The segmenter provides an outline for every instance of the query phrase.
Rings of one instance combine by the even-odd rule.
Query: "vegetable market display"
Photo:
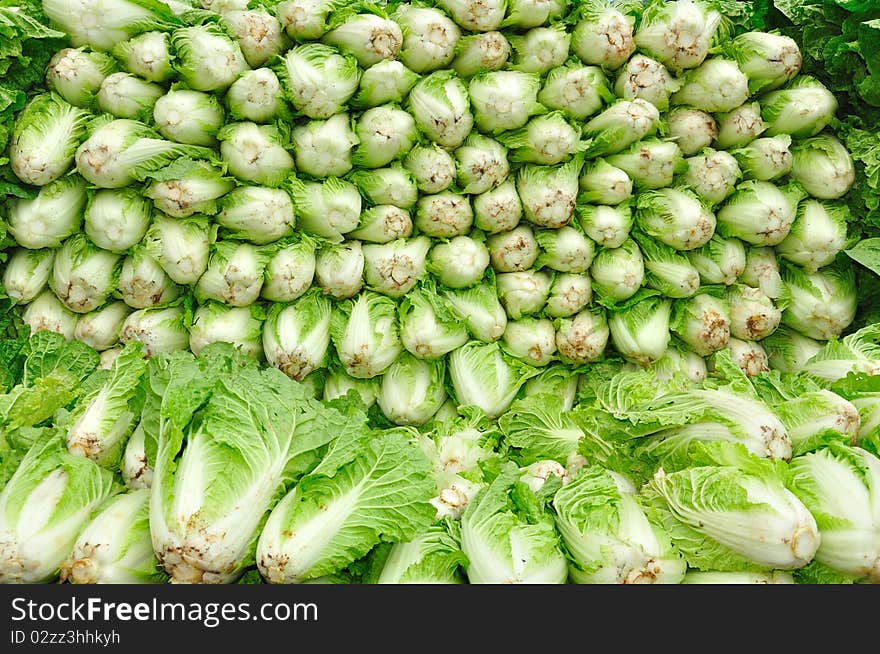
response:
[[[506,0],[364,3],[317,0],[250,1],[45,0],[40,4],[0,2],[0,169],[3,314],[0,334],[0,582],[13,583],[880,583],[880,325],[876,301],[880,268],[880,59],[880,11],[872,3]]]

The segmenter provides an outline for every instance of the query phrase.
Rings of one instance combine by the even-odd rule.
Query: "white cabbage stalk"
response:
[[[540,252],[538,242],[535,237],[533,230],[527,225],[521,225],[512,230],[492,235],[488,238],[486,243],[489,251],[491,265],[496,272],[504,273],[524,271],[530,269],[537,259]]]
[[[151,203],[136,188],[127,188],[117,189],[101,189],[92,194],[85,209],[84,218],[84,231],[91,241],[101,248],[114,252],[124,252],[141,241],[151,223],[153,211]]]
[[[448,66],[454,58],[457,44],[462,32],[455,23],[442,12],[432,8],[416,7],[409,5],[400,5],[393,14],[394,20],[402,27],[403,43],[398,55],[400,60],[410,69],[418,73],[423,73]]]
[[[514,181],[510,177],[497,187],[474,197],[473,199],[474,225],[479,229],[489,234],[506,231],[515,228],[520,222],[523,212],[522,205]]]
[[[571,61],[549,71],[537,96],[538,101],[548,109],[561,111],[575,120],[583,120],[600,110],[605,102],[613,100],[614,96],[601,69],[594,66],[584,66]]]
[[[571,36],[562,24],[556,24],[548,27],[534,27],[523,34],[509,37],[514,56],[511,68],[529,73],[545,75],[552,69],[565,63],[569,56]]]
[[[454,237],[444,242],[437,243],[431,248],[428,259],[427,267],[441,285],[451,288],[465,288],[475,285],[482,279],[486,269],[490,264],[490,252],[485,243],[472,237],[463,235]]]
[[[525,315],[537,314],[543,309],[548,298],[553,278],[552,274],[541,271],[527,270],[529,271],[504,273],[497,275],[496,280],[498,295],[501,302],[509,319],[516,320]]]
[[[816,521],[801,501],[783,485],[783,481],[770,461],[759,467],[756,461],[753,471],[744,471],[735,466],[704,466],[690,468],[667,474],[659,470],[648,484],[646,493],[658,507],[660,519],[692,567],[733,571],[759,568],[783,570],[801,568],[813,559],[820,544],[820,536]]]
[[[719,210],[717,216],[719,232],[725,236],[733,236],[753,245],[762,246],[771,246],[782,242],[788,234],[796,216],[797,204],[803,194],[798,188],[790,185],[781,189],[770,182],[755,180],[748,180],[739,184],[735,192]]]
[[[787,290],[789,301],[782,315],[782,323],[797,330],[804,335],[817,340],[828,340],[839,337],[843,331],[854,319],[857,306],[857,292],[853,267],[846,265],[837,265],[827,266],[813,273],[808,273],[797,267],[788,265],[782,270],[782,278]]]
[[[140,34],[126,41],[119,43],[113,47],[112,53],[122,64],[127,71],[152,82],[164,82],[173,76],[172,57],[168,32],[152,31]]]
[[[689,347],[700,356],[704,357],[727,347],[730,340],[731,312],[729,304],[724,300],[712,296],[707,293],[700,293],[691,298],[675,303],[669,328]]]
[[[488,32],[496,30],[501,26],[504,19],[508,4],[507,0],[438,0],[437,4],[448,12],[459,26],[466,30],[474,32]]]
[[[691,382],[700,383],[706,380],[708,373],[706,359],[675,341],[671,341],[666,353],[654,365],[653,369],[660,379],[669,379],[677,372],[682,372]]]
[[[114,347],[118,344],[123,323],[132,310],[123,302],[110,302],[100,309],[81,316],[77,322],[74,334],[76,340],[81,341],[101,353]]]
[[[33,98],[18,115],[14,124],[9,149],[9,164],[16,176],[28,185],[43,186],[57,179],[67,172],[72,166],[76,149],[85,135],[89,113],[70,104],[54,94],[41,94]]]
[[[350,115],[341,113],[323,121],[315,120],[294,128],[291,132],[291,141],[298,170],[314,177],[343,176],[353,168],[352,150],[358,143],[358,137],[352,128]]]
[[[785,294],[778,260],[775,249],[771,247],[749,247],[746,252],[745,265],[739,277],[739,282],[760,289],[766,295],[772,299],[784,298]]]
[[[92,519],[78,537],[70,554],[61,566],[61,580],[76,584],[161,583],[166,579],[159,569],[153,550],[149,528],[149,492],[146,488],[117,495]]]
[[[795,456],[816,448],[817,443],[829,442],[828,432],[834,432],[834,441],[855,444],[858,435],[860,424],[860,415],[858,409],[850,402],[839,395],[825,389],[816,391],[802,392],[796,397],[787,399],[775,408],[777,415],[784,425],[791,441]]]
[[[44,583],[53,580],[74,546],[77,537],[99,506],[119,490],[110,473],[84,458],[71,455],[64,449],[63,438],[45,436],[30,448],[13,475],[6,483],[0,494],[0,583]]]
[[[419,280],[425,276],[427,255],[431,245],[430,239],[424,235],[409,239],[400,239],[384,244],[365,244],[362,249],[365,262],[364,275],[367,288],[374,290],[393,298],[400,298],[411,290]]]
[[[633,236],[637,241],[643,256],[645,269],[645,286],[659,291],[667,297],[676,298],[690,297],[699,289],[701,280],[699,271],[690,261],[686,255],[649,237],[638,233]]]
[[[285,305],[277,304],[273,305],[263,325],[262,346],[268,363],[276,367],[293,379],[300,381],[310,373],[323,365],[325,361],[330,340],[330,324],[333,305],[330,299],[314,289],[300,297],[290,304]]]
[[[147,233],[144,242],[148,254],[156,260],[174,282],[186,285],[195,284],[207,268],[212,237],[210,227],[206,217],[195,216],[181,220],[157,215]]]
[[[66,32],[74,46],[88,45],[95,50],[109,51],[116,44],[144,31],[158,29],[168,29],[179,22],[165,3],[148,4],[144,5],[130,0],[105,0],[98,2],[91,0],[44,0],[42,8],[48,18],[62,28]]]
[[[473,223],[473,211],[467,197],[462,195],[450,192],[442,192],[437,194],[423,196],[418,200],[414,224],[425,235],[437,238],[449,238],[468,233]]]
[[[824,343],[803,335],[794,329],[790,328],[783,324],[766,339],[762,344],[767,352],[771,368],[784,373],[794,373],[803,370],[807,362],[822,350]]]
[[[264,278],[265,267],[268,261],[268,251],[247,243],[239,243],[232,241],[224,241],[214,244],[206,271],[199,279],[194,289],[194,294],[199,303],[211,298],[232,306],[243,307],[254,303],[259,297]]]
[[[471,101],[468,88],[452,71],[442,70],[433,72],[416,83],[408,96],[407,109],[412,115],[419,129],[432,141],[445,148],[454,148],[460,145],[470,133],[474,125],[474,116],[471,112]]]
[[[362,168],[379,168],[386,165],[408,153],[419,138],[414,118],[408,113],[391,105],[384,105],[368,109],[357,119],[354,131],[358,142],[352,157],[353,164]]]
[[[716,30],[722,21],[722,14],[701,2],[694,2],[690,0],[680,0],[675,2],[665,3],[652,3],[642,17],[634,38],[638,47],[677,73],[685,69],[696,67],[703,63],[713,42]]]
[[[498,417],[506,411],[524,383],[530,378],[538,374],[540,369],[521,362],[505,354],[498,343],[483,343],[476,341],[470,341],[450,354],[448,358],[448,368],[455,396],[460,406],[475,406],[481,409],[489,419]]]
[[[17,304],[26,304],[34,300],[47,285],[53,266],[55,250],[49,249],[41,249],[31,250],[24,248],[15,248],[9,253],[2,279],[2,286],[5,294]]]
[[[355,229],[359,223],[361,211],[361,197],[356,187],[349,182],[331,176],[319,182],[308,182],[291,177],[285,185],[296,210],[296,220],[298,229],[326,238],[334,242],[341,242],[346,234]]]
[[[656,133],[660,123],[660,112],[654,105],[640,98],[633,100],[618,100],[584,125],[582,135],[593,139],[588,151],[591,156],[618,153],[645,137]]]
[[[646,366],[660,359],[666,352],[670,339],[669,324],[670,326],[671,302],[667,299],[655,297],[648,297],[631,306],[612,313],[608,319],[612,345],[627,360],[640,365]]]
[[[325,380],[322,397],[324,401],[330,401],[344,396],[350,391],[354,391],[367,409],[376,403],[377,383],[378,379],[360,379],[350,376],[342,369],[330,369]]]
[[[745,103],[749,96],[748,79],[739,69],[734,61],[718,58],[711,58],[697,68],[689,71],[682,77],[682,86],[670,99],[672,104],[687,105],[700,110],[712,113],[718,112],[722,113],[731,111]]]
[[[456,54],[452,66],[458,75],[463,78],[470,77],[483,70],[492,71],[501,69],[507,62],[511,52],[510,44],[504,34],[498,31],[491,31],[463,36],[458,40],[456,47]]]
[[[712,205],[717,205],[724,201],[734,191],[742,173],[736,160],[732,155],[724,151],[718,151],[707,148],[701,154],[685,159],[687,169],[682,178],[682,182],[706,202]]]
[[[315,276],[316,264],[315,245],[309,241],[304,239],[299,241],[280,246],[273,253],[266,266],[264,283],[261,289],[261,297],[272,302],[291,302],[306,292],[311,286]]]
[[[86,313],[92,311],[102,305],[116,288],[122,263],[121,256],[96,247],[81,233],[66,240],[54,258],[52,274],[49,281],[49,286],[67,308],[77,313]]]
[[[204,25],[180,28],[171,33],[171,42],[176,55],[174,65],[182,80],[191,88],[198,91],[222,91],[227,89],[239,75],[250,68],[238,44],[230,38],[226,34],[219,26]]]
[[[171,140],[186,144],[205,146],[213,146],[216,142],[216,134],[225,123],[224,111],[216,97],[207,93],[185,89],[177,89],[168,92],[156,101],[153,110],[153,119],[157,129],[162,135]]]
[[[776,307],[771,299],[758,288],[754,288],[743,284],[735,284],[727,288],[727,298],[730,308],[731,324],[730,328],[733,336],[745,340],[760,340],[770,335],[779,325],[783,311]]]
[[[547,267],[560,272],[569,273],[585,273],[589,268],[595,255],[595,244],[575,227],[566,226],[555,230],[540,230],[535,234],[535,238],[541,250],[538,260],[538,267]]]
[[[215,221],[226,230],[228,235],[259,245],[271,243],[291,234],[295,223],[294,207],[290,196],[285,190],[256,186],[238,186],[218,200],[219,211],[215,217]]]
[[[427,359],[437,359],[467,342],[469,337],[465,325],[456,320],[456,316],[442,298],[428,288],[415,289],[404,298],[398,311],[401,333],[401,340],[404,348],[418,358]]]
[[[236,10],[223,12],[221,23],[233,39],[237,42],[248,65],[253,68],[264,65],[275,57],[283,53],[291,45],[278,19],[265,10]]]
[[[131,490],[149,489],[152,483],[153,469],[149,463],[146,448],[146,437],[143,419],[135,429],[127,442],[120,465],[121,475],[127,488]]]
[[[528,29],[545,24],[548,20],[562,17],[566,11],[568,3],[564,0],[508,0],[508,12],[501,27],[514,27],[522,29]]]
[[[508,322],[502,339],[507,353],[533,366],[545,366],[554,360],[556,352],[556,333],[552,321],[545,318],[522,317]]]
[[[187,350],[189,346],[189,336],[185,310],[179,306],[172,306],[164,308],[150,308],[137,310],[130,314],[123,323],[120,335],[120,341],[124,344],[135,340],[142,344],[142,352],[145,357],[152,357],[162,353],[167,353],[179,350]]]
[[[502,144],[495,140],[473,132],[454,152],[457,174],[457,183],[463,194],[478,194],[483,193],[496,187],[506,179],[510,170],[506,149]]]
[[[354,183],[368,201],[375,205],[390,205],[404,209],[408,209],[414,206],[418,198],[418,189],[415,176],[400,164],[396,163],[389,167],[366,171],[362,170],[353,171],[347,178]]]
[[[837,199],[846,194],[854,184],[855,172],[852,158],[844,145],[835,137],[828,133],[799,142],[791,148],[793,157],[791,172],[791,178],[800,183],[805,191],[814,197],[821,199]]]
[[[77,150],[75,157],[78,171],[87,181],[100,188],[120,188],[140,179],[182,157],[202,158],[211,156],[213,152],[202,147],[175,143],[161,139],[152,129],[143,123],[128,119],[117,119],[101,122]]]
[[[880,459],[862,448],[831,447],[809,453],[794,460],[791,465],[791,474],[788,486],[817,518],[821,542],[816,554],[816,561],[844,575],[871,583],[880,581],[880,505],[877,495],[880,484]]]
[[[507,320],[506,312],[497,295],[496,284],[485,281],[466,289],[447,289],[442,293],[454,314],[467,326],[468,330],[474,338],[484,342],[493,342],[501,338],[506,326]]]
[[[803,138],[817,135],[832,121],[839,106],[835,95],[830,91],[817,79],[807,74],[793,79],[785,88],[767,93],[761,97],[761,116],[765,122],[767,135],[788,134],[796,138]]]
[[[404,161],[404,166],[413,176],[420,191],[427,194],[438,193],[447,189],[455,179],[456,171],[455,162],[451,154],[439,146],[431,144],[426,146],[417,145],[409,152]]]
[[[355,107],[373,107],[389,103],[402,103],[420,76],[408,68],[398,60],[384,60],[370,67],[363,72],[360,79],[357,94],[350,100],[350,104]]]
[[[457,532],[450,533],[451,529],[442,523],[430,527],[420,533],[412,540],[391,545],[388,550],[381,569],[375,572],[375,584],[458,584],[463,583],[461,567],[464,563],[464,556],[460,549]],[[448,401],[444,406],[449,406]]]
[[[627,100],[634,100],[640,98],[649,102],[662,111],[666,111],[669,107],[669,97],[681,88],[681,82],[677,79],[658,61],[642,54],[635,54],[620,70],[614,83],[614,93],[620,98]]]
[[[251,307],[231,307],[215,302],[208,302],[199,306],[194,313],[192,323],[189,329],[189,348],[196,356],[208,345],[216,342],[229,343],[237,350],[257,359],[263,357],[263,345],[261,341],[262,320]]]
[[[86,204],[86,188],[82,179],[75,175],[68,175],[41,187],[34,199],[9,199],[8,230],[18,245],[29,249],[56,248],[69,236],[76,234],[80,230],[83,209]]]
[[[760,375],[761,373],[770,371],[770,365],[768,355],[761,343],[751,341],[741,340],[737,338],[731,337],[728,344],[732,360],[747,376],[752,377]]]
[[[363,69],[387,59],[395,59],[403,46],[403,34],[400,25],[390,19],[374,14],[366,13],[362,14],[353,14],[321,38],[323,43],[337,47],[343,52],[353,55]]]
[[[606,348],[610,333],[604,311],[583,310],[571,317],[564,318],[557,321],[556,344],[559,354],[564,361],[576,365],[591,363],[600,359]]]
[[[551,286],[544,311],[549,316],[558,318],[574,315],[589,305],[592,298],[592,281],[586,273],[581,274],[575,273],[559,273],[555,277]]]
[[[579,176],[583,163],[583,156],[579,154],[563,165],[551,166],[525,165],[519,170],[516,180],[517,190],[521,199],[526,220],[539,227],[558,228],[565,226],[572,220],[579,190]]]
[[[283,137],[276,127],[268,125],[258,125],[251,122],[229,123],[217,133],[217,138],[220,142],[221,155],[231,174],[241,181],[270,186],[278,186],[294,168],[294,160],[285,148]],[[298,163],[300,153],[298,147],[308,147],[297,142]]]
[[[711,144],[716,138],[718,133],[717,126],[713,117],[705,112],[695,109],[678,107],[669,112],[667,117],[669,137],[675,141],[685,156],[696,154]]]
[[[325,34],[328,28],[327,20],[331,12],[341,5],[337,0],[284,0],[275,6],[276,16],[284,28],[288,36],[297,41],[309,41],[318,39]]]
[[[388,243],[397,239],[410,237],[413,232],[413,222],[409,212],[394,205],[376,205],[361,212],[357,228],[349,232],[346,237],[372,243]]]
[[[446,367],[444,360],[426,361],[415,357],[408,353],[402,353],[382,376],[376,396],[376,402],[387,419],[398,425],[423,425],[433,417],[448,397],[444,386]]]
[[[635,144],[625,151],[607,156],[606,160],[611,165],[621,169],[631,178],[635,186],[639,188],[654,189],[670,186],[676,173],[682,171],[683,166],[682,151],[676,142],[650,138]]]
[[[339,299],[351,298],[359,292],[363,286],[363,279],[365,263],[362,246],[359,241],[349,241],[338,245],[329,245],[320,249],[316,255],[314,277],[317,285],[334,298]]]
[[[507,132],[498,137],[503,144],[512,150],[511,161],[533,163],[547,165],[557,164],[568,159],[573,154],[584,149],[587,145],[580,140],[580,132],[567,121],[562,112],[555,111],[531,119],[525,127]]]
[[[673,547],[670,537],[660,525],[650,519],[630,483],[615,473],[598,467],[589,467],[581,472],[572,482],[559,489],[553,498],[555,523],[570,554],[569,575],[575,583],[657,584],[680,583],[685,575],[686,563]]]
[[[231,86],[223,98],[230,115],[234,120],[267,123],[285,115],[286,110],[280,82],[275,72],[269,68],[260,68],[243,73]]]
[[[792,168],[793,158],[790,150],[791,138],[787,133],[773,137],[764,137],[755,139],[745,146],[730,152],[736,158],[745,178],[768,181],[778,179],[788,174]]]
[[[582,169],[579,179],[579,187],[581,191],[578,200],[583,203],[593,203],[603,205],[618,205],[632,197],[633,182],[625,172],[619,168],[608,163],[605,159],[599,158],[586,163]]]
[[[715,146],[721,149],[727,149],[744,146],[765,132],[768,125],[763,121],[761,105],[757,102],[751,102],[726,113],[720,113],[715,115],[718,125],[718,134],[715,141]]]
[[[520,71],[506,70],[481,72],[470,79],[468,89],[471,104],[474,110],[474,122],[481,131],[493,134],[523,127],[531,116],[544,111],[536,99],[541,86],[541,78],[536,74]]]
[[[626,202],[616,206],[582,204],[577,206],[578,221],[585,234],[599,245],[610,249],[619,248],[629,236],[633,223],[632,213],[630,207]]]
[[[334,48],[317,43],[310,43],[290,49],[284,56],[283,66],[277,71],[285,88],[286,96],[297,111],[312,119],[326,119],[341,111],[346,103],[357,91],[360,75],[355,57],[342,55]]]
[[[582,19],[573,27],[571,46],[574,53],[584,63],[599,66],[606,70],[615,70],[624,64],[634,52],[636,47],[633,37],[634,18],[619,11],[609,4],[595,3],[595,8],[589,4],[585,5]]]
[[[390,297],[371,291],[363,291],[356,298],[334,306],[330,327],[330,335],[340,360],[349,375],[362,379],[375,377],[384,373],[404,350],[400,340],[396,303]]]
[[[840,251],[845,247],[847,239],[847,224],[852,219],[847,205],[819,201],[811,199],[805,199],[799,204],[795,220],[787,237],[775,247],[781,257],[801,266],[808,272],[813,272],[833,262]]]
[[[745,247],[740,239],[732,238],[725,239],[716,234],[710,241],[700,248],[686,252],[687,256],[692,265],[696,268],[704,284],[720,284],[729,285],[734,284],[746,269],[747,256]]]
[[[224,176],[221,170],[204,161],[195,162],[187,160],[181,160],[151,175],[149,184],[142,191],[144,196],[152,199],[155,207],[165,214],[177,218],[184,218],[197,213],[209,215],[217,214],[217,200],[233,189],[235,185],[233,180]]]
[[[793,78],[801,70],[802,56],[798,45],[791,37],[770,33],[753,31],[741,34],[734,38],[727,48],[742,70],[749,78],[750,91],[754,93],[778,88]]]
[[[75,329],[79,316],[65,307],[50,289],[45,289],[34,300],[25,306],[21,315],[24,323],[29,327],[31,336],[42,329],[60,334],[68,341],[73,340],[75,333]]]
[[[641,193],[637,198],[636,223],[644,232],[677,250],[691,250],[701,247],[711,239],[716,229],[716,217],[690,190],[677,188],[665,188]]]
[[[123,72],[111,73],[104,79],[97,94],[98,107],[103,111],[119,118],[125,118],[141,120],[148,120],[152,116],[155,102],[166,93],[160,85],[142,80],[134,75]]]
[[[137,246],[124,258],[118,282],[119,295],[125,304],[135,309],[146,308],[168,303],[179,297],[180,289],[168,276],[156,260],[147,253],[144,247]]]
[[[106,53],[88,51],[83,48],[63,48],[53,55],[48,64],[46,72],[46,84],[69,103],[77,107],[88,108],[93,104],[95,95],[98,91],[104,78],[116,70],[116,61]]]

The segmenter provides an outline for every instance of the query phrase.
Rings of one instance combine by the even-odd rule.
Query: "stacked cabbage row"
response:
[[[875,376],[859,371],[880,364],[880,329],[871,326],[821,350],[826,365],[797,375],[765,371],[750,377],[723,351],[706,381],[694,383],[683,370],[632,370],[620,362],[605,364],[579,388],[576,377],[546,373],[496,421],[472,406],[424,425],[375,429],[365,404],[354,390],[331,402],[317,401],[309,388],[221,342],[207,346],[197,358],[185,350],[144,359],[139,342],[126,345],[108,370],[99,368],[99,353],[44,329],[29,340],[20,382],[0,398],[0,582],[143,583],[564,583],[880,583],[880,393]]]
[[[46,70],[47,92],[34,98],[18,119],[9,154],[14,172],[39,190],[34,199],[12,201],[8,230],[21,247],[12,253],[2,282],[33,329],[49,328],[115,356],[120,342],[141,341],[147,355],[229,341],[299,380],[313,381],[328,399],[354,387],[396,424],[423,424],[445,404],[478,406],[492,417],[503,414],[523,383],[549,365],[583,371],[609,354],[645,366],[669,357],[687,360],[697,378],[706,374],[704,358],[726,348],[747,371],[796,369],[854,319],[856,297],[850,263],[836,257],[846,244],[846,208],[836,202],[853,184],[849,153],[827,129],[837,106],[833,95],[812,77],[799,75],[801,53],[788,37],[751,32],[731,38],[731,26],[711,6],[688,1],[618,4],[531,0],[349,7],[328,1],[288,0],[266,8],[212,5],[209,10],[146,8],[120,0],[112,12],[88,1],[74,13],[65,2],[45,0],[45,13],[67,31],[76,47],[59,51]]]

